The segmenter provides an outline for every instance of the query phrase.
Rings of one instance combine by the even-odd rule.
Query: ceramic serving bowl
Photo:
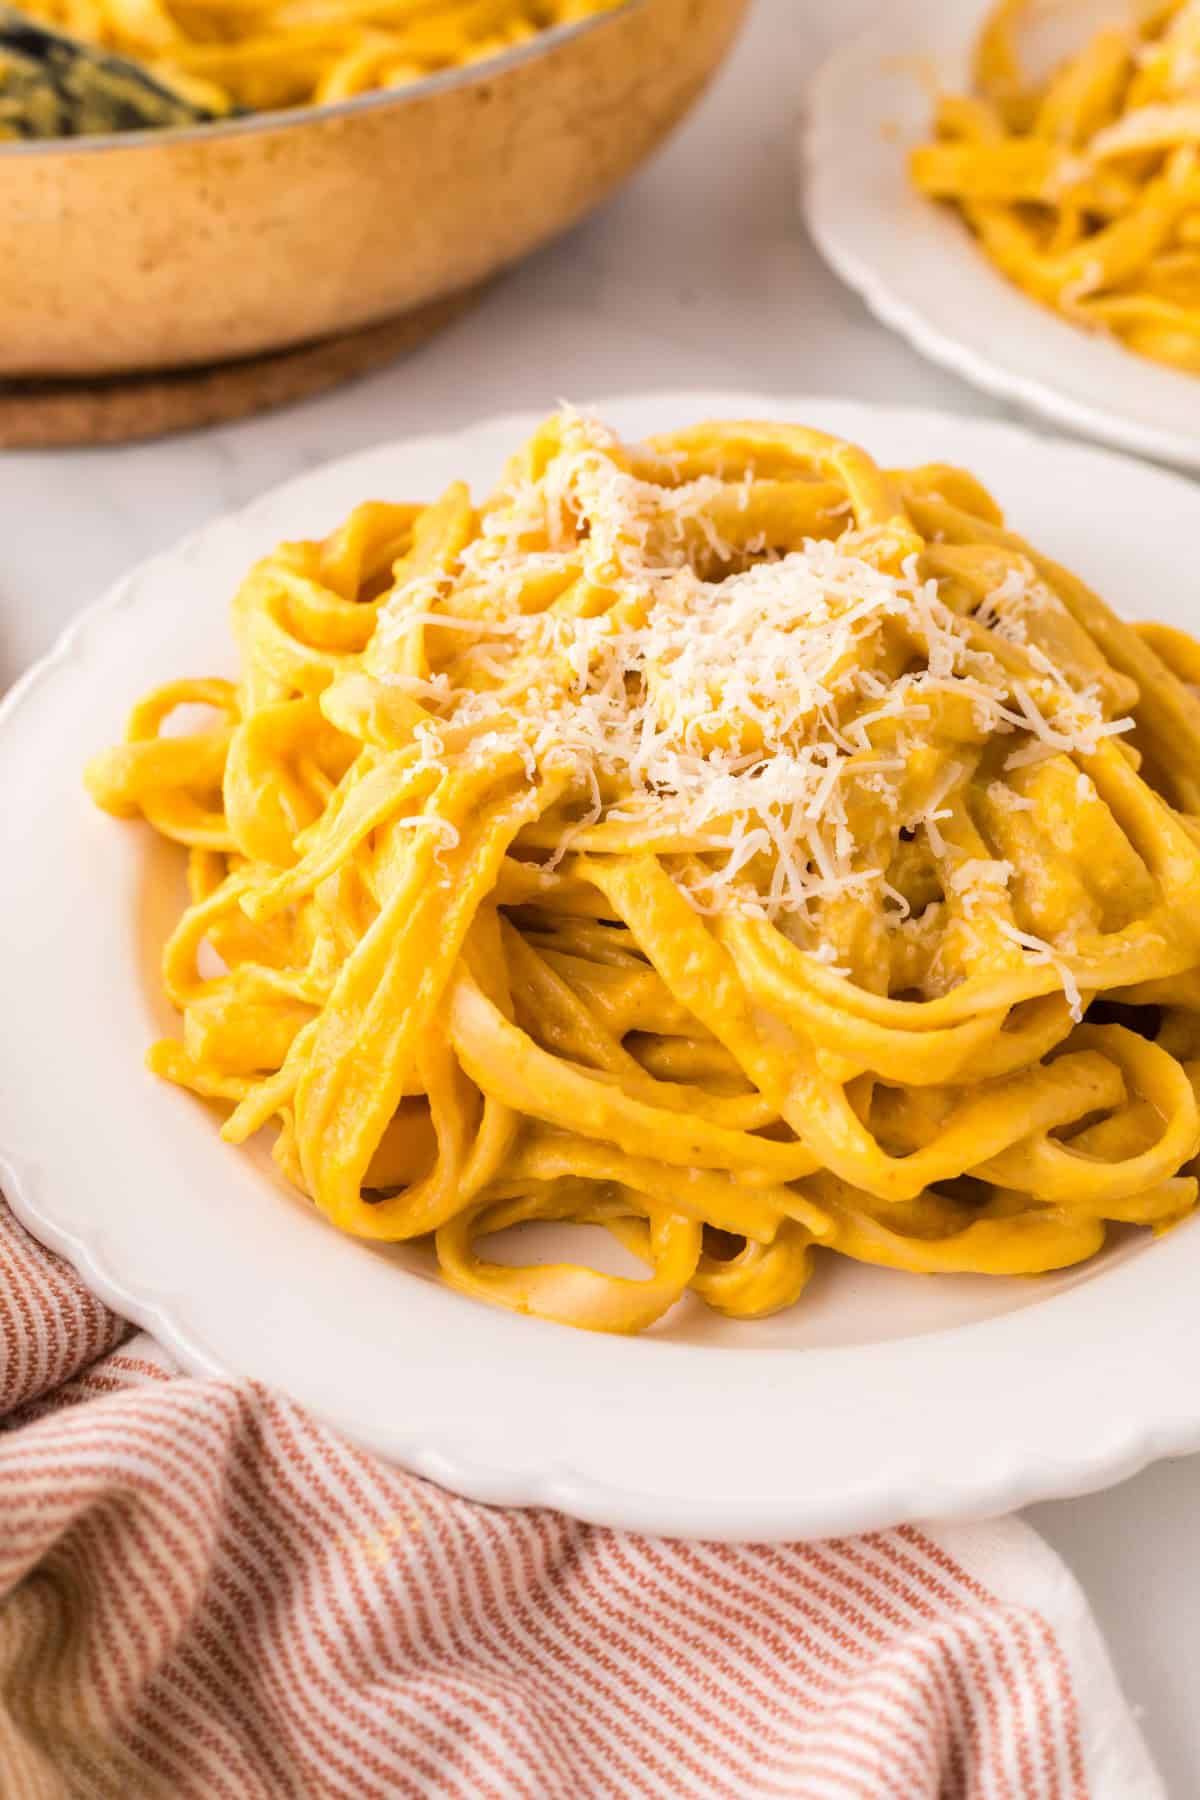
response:
[[[582,25],[555,31],[491,61],[337,104],[156,133],[0,145],[0,242],[8,250],[0,283],[0,377],[93,376],[221,362],[307,343],[411,311],[473,286],[578,220],[631,173],[698,97],[729,45],[749,0],[632,0],[627,6]]]

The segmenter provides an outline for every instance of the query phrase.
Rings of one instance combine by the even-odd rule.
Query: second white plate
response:
[[[1160,1243],[1140,1235],[1073,1276],[1023,1281],[903,1276],[826,1259],[801,1305],[769,1321],[734,1324],[690,1302],[641,1340],[604,1338],[489,1309],[442,1287],[417,1249],[376,1249],[339,1235],[280,1181],[267,1157],[225,1147],[210,1109],[144,1072],[144,1047],[174,1023],[157,995],[157,953],[180,905],[180,857],[145,830],[96,813],[79,778],[88,755],[118,735],[128,706],[145,688],[175,675],[229,669],[228,599],[251,561],[281,539],[325,532],[362,498],[429,498],[456,475],[484,491],[533,418],[492,420],[454,436],[399,442],[307,474],[143,567],[88,614],[0,708],[0,784],[5,808],[0,898],[0,1184],[29,1229],[72,1261],[104,1300],[151,1331],[192,1371],[252,1375],[285,1391],[355,1440],[457,1491],[491,1502],[550,1505],[591,1520],[671,1534],[749,1539],[828,1535],[917,1518],[979,1516],[1113,1482],[1156,1456],[1200,1447],[1200,1227],[1188,1223]],[[687,393],[604,403],[602,413],[630,437],[716,416],[791,417],[860,441],[888,465],[959,460],[983,477],[1022,529],[1127,609],[1195,625],[1194,547],[1200,532],[1200,489],[1148,466],[1005,427],[932,414],[739,393]]]
[[[833,52],[811,86],[803,147],[806,222],[822,255],[883,323],[903,334],[920,352],[997,397],[1015,402],[1051,420],[1119,447],[1192,467],[1200,467],[1200,377],[1168,369],[1061,319],[1031,299],[992,268],[954,213],[916,194],[907,177],[907,151],[928,138],[935,89],[966,90],[970,48],[985,10],[984,0],[892,0],[871,32]]]

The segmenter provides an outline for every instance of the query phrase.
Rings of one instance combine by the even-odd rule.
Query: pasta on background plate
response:
[[[239,680],[182,680],[152,692],[86,775],[94,800],[187,846],[191,900],[162,956],[163,983],[184,1030],[149,1053],[154,1071],[229,1109],[223,1136],[236,1145],[273,1122],[277,1163],[339,1229],[372,1240],[430,1239],[445,1279],[464,1292],[553,1320],[618,1332],[647,1327],[687,1292],[735,1318],[770,1314],[799,1298],[819,1252],[923,1272],[1041,1273],[1093,1257],[1114,1220],[1163,1229],[1196,1206],[1200,1042],[1200,645],[1170,628],[1126,625],[1080,582],[1013,534],[978,481],[945,465],[886,472],[856,446],[787,424],[716,422],[626,447],[597,420],[565,409],[538,429],[479,508],[459,483],[430,505],[367,501],[325,540],[284,544],[252,571],[232,604]],[[641,1281],[574,1264],[503,1266],[482,1255],[481,1240],[511,1225],[550,1220],[604,1227],[649,1267]],[[171,736],[174,712],[210,708],[203,728]]]
[[[1132,350],[1181,370],[1200,375],[1200,0],[1130,0],[1046,80],[1032,80],[1023,71],[1019,40],[1022,26],[1037,22],[1037,0],[1001,0],[990,12],[977,44],[972,94],[942,96],[935,111],[936,139],[911,153],[911,177],[923,194],[955,204],[993,264],[1029,294],[1077,324],[1110,334]]]

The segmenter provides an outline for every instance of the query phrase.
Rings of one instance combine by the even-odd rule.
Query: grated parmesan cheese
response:
[[[1013,866],[1008,860],[976,858],[964,858],[945,869],[943,876],[946,891],[960,899],[966,913],[971,916],[982,907],[992,906],[1005,895],[1014,872]]]
[[[1001,920],[997,925],[1001,933],[1019,948],[1028,953],[1035,961],[1048,964],[1054,967],[1059,976],[1072,1019],[1077,1023],[1081,1021],[1083,1016],[1082,1000],[1077,981],[1069,965],[1046,940],[1012,926]]]
[[[710,475],[664,487],[631,473],[614,436],[589,417],[567,410],[558,421],[559,443],[538,477],[515,473],[489,504],[454,576],[401,581],[379,612],[379,642],[398,642],[419,626],[449,632],[420,697],[431,713],[422,754],[441,757],[444,731],[468,732],[479,756],[516,745],[530,770],[567,769],[571,786],[554,860],[595,823],[652,831],[656,844],[703,856],[702,874],[681,875],[697,908],[789,916],[843,896],[874,897],[896,918],[908,914],[908,902],[885,881],[898,831],[922,832],[949,891],[968,898],[1007,886],[1008,864],[956,857],[942,831],[977,756],[944,721],[964,702],[979,739],[1012,736],[1011,771],[1057,754],[1086,754],[1130,722],[1105,720],[1096,692],[1076,693],[1039,649],[1028,680],[1013,680],[999,658],[978,647],[978,623],[1013,643],[1016,635],[995,608],[1025,594],[1021,572],[1010,570],[971,626],[947,606],[912,554],[896,572],[877,566],[856,539],[810,540],[786,550],[761,544],[758,561],[724,543],[709,514],[718,496],[749,508],[753,473],[732,484]],[[521,610],[528,581],[544,575],[563,603]],[[941,755],[934,778],[914,776],[914,755],[933,746]],[[991,786],[1014,809],[1029,805],[1000,781]],[[1032,938],[1023,947],[1051,955]]]

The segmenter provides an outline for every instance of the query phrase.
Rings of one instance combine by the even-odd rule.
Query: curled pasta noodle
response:
[[[278,1164],[339,1229],[370,1240],[427,1242],[446,1280],[469,1296],[591,1330],[643,1330],[687,1295],[731,1317],[753,1319],[799,1301],[814,1270],[839,1257],[927,1273],[1037,1274],[1094,1257],[1115,1225],[1166,1229],[1195,1207],[1200,1136],[1200,647],[1173,629],[1126,626],[1098,596],[1014,534],[971,476],[939,466],[887,472],[857,447],[787,424],[714,423],[626,446],[596,419],[565,409],[541,426],[478,508],[460,483],[430,505],[364,504],[330,539],[284,545],[252,570],[232,604],[239,678],[169,683],[135,707],[124,743],[95,757],[86,778],[94,800],[121,819],[142,816],[188,855],[190,901],[163,952],[162,980],[183,1032],[149,1052],[152,1069],[228,1112],[222,1134],[235,1145],[274,1121]],[[609,1234],[646,1278],[590,1265],[490,1259],[487,1238],[546,1222]]]
[[[1110,334],[1132,350],[1187,372],[1200,373],[1200,90],[1195,73],[1200,52],[1200,9],[1190,0],[1131,8],[1128,23],[1109,23],[1043,82],[1024,75],[1017,40],[1034,9],[1033,0],[999,0],[986,21],[975,50],[973,94],[941,96],[935,114],[935,140],[913,151],[911,175],[920,192],[956,207],[995,266],[1033,297],[1080,325]]]

